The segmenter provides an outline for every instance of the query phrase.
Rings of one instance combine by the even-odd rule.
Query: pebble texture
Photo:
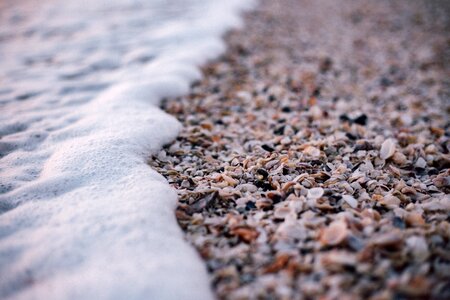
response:
[[[268,0],[262,2],[257,11],[246,16],[246,30],[230,34],[227,38],[229,48],[226,54],[203,69],[205,78],[193,86],[188,96],[167,100],[162,107],[185,125],[178,139],[152,158],[150,162],[179,192],[177,218],[189,241],[195,246],[207,265],[216,295],[221,299],[411,299],[445,299],[450,297],[450,210],[449,101],[448,4],[444,1],[396,1]]]
[[[206,269],[197,252],[184,239],[173,212],[177,202],[177,195],[162,176],[147,165],[148,155],[157,151],[176,137],[181,125],[176,119],[157,108],[163,97],[176,97],[187,93],[191,82],[202,77],[197,66],[222,53],[225,47],[221,37],[226,30],[240,25],[239,11],[251,5],[251,1],[210,1],[188,0],[176,4],[158,0],[97,0],[93,1],[4,0],[0,4],[0,299],[212,299]]]

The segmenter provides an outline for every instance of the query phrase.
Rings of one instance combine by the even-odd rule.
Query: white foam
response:
[[[8,152],[0,161],[0,179],[4,190],[0,187],[0,257],[0,298],[23,299],[213,299],[205,267],[194,250],[184,240],[174,215],[177,196],[162,176],[151,169],[146,163],[148,156],[176,137],[180,129],[180,123],[157,107],[161,98],[178,96],[188,92],[190,83],[200,77],[198,66],[217,56],[225,49],[220,36],[231,27],[241,25],[238,12],[251,6],[253,1],[227,0],[206,2],[203,17],[190,23],[182,20],[168,28],[149,33],[150,37],[179,39],[177,44],[167,48],[144,67],[133,67],[117,74],[111,86],[93,99],[74,102],[62,100],[60,106],[40,105],[38,114],[33,110],[10,109],[15,103],[6,103],[7,118],[0,118],[1,131],[9,132],[1,141]],[[129,66],[145,54],[136,51],[123,60]],[[36,139],[22,138],[38,127]],[[15,145],[19,149],[7,150]],[[16,138],[24,143],[15,143]]]

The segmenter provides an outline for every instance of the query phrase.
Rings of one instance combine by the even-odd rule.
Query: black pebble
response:
[[[260,169],[257,170],[257,173],[263,176],[263,178],[267,178],[269,174],[265,169],[260,168]]]
[[[351,119],[345,114],[341,114],[339,118],[341,122],[351,122]]]
[[[254,185],[258,187],[263,189],[263,191],[265,191],[274,190],[274,189],[268,182],[262,181],[257,180],[257,181],[254,182]]]
[[[283,126],[285,125],[281,126],[278,128],[274,130],[274,134],[279,135],[283,135],[284,133],[285,126]]]
[[[215,93],[219,93],[220,91],[220,87],[216,86],[212,88],[212,92]]]
[[[260,147],[263,147],[261,148],[269,152],[273,152],[275,149],[272,147],[266,144],[264,144]]]
[[[363,141],[365,142],[361,144],[357,144],[354,149],[354,153],[355,152],[362,150],[369,151],[369,150],[373,150],[374,148],[371,144],[366,141]]]
[[[313,95],[315,97],[319,97],[321,92],[320,88],[316,88],[313,92],[312,96]]]
[[[385,77],[383,77],[382,79],[381,77],[380,84],[380,85],[384,87],[388,87],[388,86],[392,85],[393,82],[389,79]]]
[[[256,208],[255,202],[251,201],[248,201],[246,204],[245,209],[247,210],[251,210]]]
[[[351,140],[356,140],[357,138],[358,137],[350,133],[346,133],[346,137],[350,139]]]
[[[282,201],[283,199],[281,195],[275,194],[270,198],[273,202],[273,204],[276,204]]]
[[[366,125],[367,123],[368,118],[367,117],[365,114],[363,114],[353,120],[354,123],[361,125]]]
[[[400,218],[396,216],[396,217],[393,218],[393,225],[398,228],[403,229],[406,227],[405,222]]]

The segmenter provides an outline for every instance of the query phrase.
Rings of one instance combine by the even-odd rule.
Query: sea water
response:
[[[198,67],[223,52],[226,48],[221,38],[226,30],[241,25],[239,13],[253,5],[252,1],[236,0],[61,0],[5,0],[0,3],[0,298],[23,299],[212,299],[206,271],[196,252],[184,240],[174,215],[177,196],[162,176],[145,164],[150,155],[175,138],[181,127],[178,121],[157,108],[162,98],[178,96],[188,92],[190,83],[202,77]]]

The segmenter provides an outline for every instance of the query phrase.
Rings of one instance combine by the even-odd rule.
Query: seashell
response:
[[[397,288],[400,292],[406,296],[406,298],[413,299],[427,298],[426,295],[430,293],[431,284],[430,282],[426,277],[422,276],[412,276],[408,281],[404,282],[401,283]]]
[[[258,199],[256,202],[256,207],[259,209],[268,209],[272,207],[273,205],[273,201],[269,199],[265,198],[261,199]]]
[[[294,186],[296,183],[292,181],[291,181],[284,183],[281,188],[281,189],[283,192],[287,192],[290,188]]]
[[[442,173],[435,177],[432,181],[435,186],[439,188],[441,188],[450,187],[450,177],[448,173]]]
[[[290,200],[289,203],[289,207],[296,213],[298,213],[304,210],[304,205],[305,203],[298,198],[297,200]],[[292,193],[291,195],[293,195]]]
[[[438,151],[437,147],[433,144],[431,144],[427,146],[424,150],[426,154],[436,154]]]
[[[403,187],[400,191],[402,192],[400,193],[406,194],[410,194],[415,195],[417,193],[415,189],[411,187],[407,186]]]
[[[380,202],[382,204],[388,207],[395,207],[400,205],[401,201],[400,199],[390,194],[386,194]]]
[[[283,200],[283,195],[280,193],[275,191],[271,191],[266,193],[266,196],[270,199],[275,203],[277,203]]]
[[[294,213],[296,213],[289,207],[279,207],[275,209],[274,213],[274,217],[277,219],[285,219],[289,214]]]
[[[263,272],[264,274],[268,273],[272,273],[277,272],[285,268],[289,261],[290,257],[290,255],[286,254],[279,254],[281,255],[277,255],[277,256],[273,262],[268,266],[264,268]]]
[[[310,199],[317,199],[323,196],[324,192],[323,188],[317,187],[319,188],[312,188],[308,190],[307,198]]]
[[[298,239],[303,240],[307,238],[307,232],[306,228],[294,220],[286,219],[278,228],[275,233],[276,240],[279,241],[293,241],[294,239]]]
[[[371,219],[377,221],[379,221],[381,219],[381,215],[375,210],[371,208],[367,209],[364,209],[361,213],[361,215],[365,218]]]
[[[311,107],[309,111],[311,115],[314,120],[318,120],[322,118],[323,116],[323,112],[321,108],[319,106],[315,105]]]
[[[396,246],[401,246],[401,242],[403,241],[403,236],[399,230],[393,230],[393,231],[382,233],[378,235],[371,240],[371,243],[376,246],[382,246],[380,247],[389,246],[393,246],[398,245]]]
[[[220,198],[227,199],[234,197],[235,195],[240,196],[242,195],[239,192],[232,188],[228,187],[224,187],[218,191]]]
[[[450,203],[449,198],[437,199],[432,198],[431,201],[424,203],[420,206],[426,211],[432,212],[437,211],[450,211]]]
[[[406,156],[402,153],[398,151],[396,151],[393,156],[392,159],[392,161],[398,165],[402,166],[406,164],[408,161]]]
[[[191,185],[189,181],[190,180],[184,179],[181,184],[180,187],[185,188],[190,188]]]
[[[383,142],[383,143],[380,150],[380,157],[384,160],[388,159],[389,158],[394,155],[396,148],[395,144],[393,139],[388,139]]]
[[[311,157],[316,158],[320,157],[321,152],[320,151],[320,150],[315,147],[311,146],[307,146],[303,151],[304,154]]]
[[[188,213],[196,213],[201,211],[213,205],[217,198],[218,194],[217,192],[214,192],[207,195],[204,195],[203,197],[188,208]]]
[[[266,163],[265,166],[267,169],[271,169],[277,165],[277,164],[281,161],[277,159],[276,160],[272,160]]]
[[[346,192],[353,194],[354,192],[354,190],[348,182],[344,181],[340,183],[341,187],[343,187],[344,188]]]
[[[397,168],[392,165],[389,165],[388,167],[390,171],[390,173],[394,176],[398,178],[399,176],[400,178],[402,174],[400,169]]]
[[[357,208],[358,206],[358,202],[353,196],[349,195],[342,195],[342,199],[351,207],[353,208]]]
[[[317,199],[312,199],[308,201],[309,208],[310,207],[314,208],[318,208],[321,210],[334,210],[335,208],[334,206],[330,205],[329,201],[324,198],[321,198]]]
[[[231,234],[238,236],[241,240],[247,243],[251,243],[253,241],[258,237],[259,233],[253,228],[246,226],[239,226],[241,227],[237,227],[231,230]]]
[[[415,167],[423,169],[427,167],[427,163],[424,158],[420,157],[419,157],[415,163],[414,165]]]
[[[236,187],[239,190],[243,192],[255,192],[259,189],[254,185],[249,183],[244,183],[246,184],[241,184]]]
[[[358,191],[362,189],[362,187],[360,183],[358,182],[354,182],[351,184],[350,185],[353,190],[357,190]]]
[[[308,179],[303,180],[302,182],[302,186],[303,186],[307,188],[309,188],[313,186],[315,181],[313,180],[315,179],[306,178]]]
[[[213,128],[213,124],[209,122],[204,122],[200,124],[201,128],[205,129],[209,131],[211,131]]]
[[[230,186],[236,186],[239,182],[231,177],[225,174],[221,174],[222,179],[226,181]]]
[[[348,233],[347,225],[344,221],[340,220],[336,220],[338,221],[333,221],[330,225],[321,231],[320,236],[320,242],[325,246],[334,246],[342,243],[347,237],[349,232]]]
[[[351,266],[355,266],[357,263],[357,258],[355,254],[349,252],[343,251],[332,251],[324,254],[321,258],[320,262],[323,267],[329,270],[335,271],[339,271],[343,269],[345,267]]]
[[[287,145],[291,143],[292,142],[290,138],[287,136],[285,137],[279,142],[283,145]]]

